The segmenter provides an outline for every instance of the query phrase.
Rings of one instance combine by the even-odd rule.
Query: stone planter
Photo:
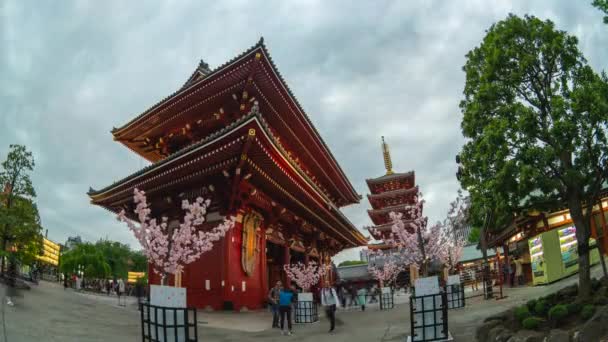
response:
[[[196,308],[186,308],[186,289],[177,287],[150,285],[150,303],[141,303],[140,306],[142,340],[166,342],[172,341],[179,342],[186,342],[197,341],[197,327]]]
[[[304,292],[297,295],[297,301],[295,307],[295,323],[313,323],[318,321],[318,313],[317,306],[313,298],[313,294],[308,292]]]

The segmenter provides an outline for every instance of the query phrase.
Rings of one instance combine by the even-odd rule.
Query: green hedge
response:
[[[595,306],[590,304],[583,306],[581,313],[581,317],[585,320],[587,320],[593,316],[595,312]]]
[[[514,313],[515,317],[520,323],[531,316],[531,314],[527,306],[521,306],[516,308]]]
[[[529,300],[526,304],[530,312],[534,312],[537,301],[536,299]]]
[[[569,314],[576,314],[580,313],[582,309],[582,305],[578,302],[574,302],[566,305]]]
[[[551,321],[555,324],[560,322],[562,320],[568,315],[568,311],[566,305],[559,304],[554,306],[548,311],[548,316]]]
[[[546,300],[542,299],[537,301],[534,311],[537,315],[546,316],[549,306]]]
[[[536,330],[540,325],[542,322],[543,321],[539,318],[535,317],[529,317],[525,319],[524,319],[522,323],[523,327],[526,329],[532,330]]]

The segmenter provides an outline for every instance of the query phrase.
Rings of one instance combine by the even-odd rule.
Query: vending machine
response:
[[[551,283],[574,273],[578,272],[578,255],[576,233],[576,228],[573,226],[566,226],[545,232],[528,240],[530,255],[533,280],[534,285]],[[599,262],[599,254],[597,249],[592,249],[590,253],[590,263],[594,264]],[[596,243],[594,239],[590,239],[590,246],[593,247]]]

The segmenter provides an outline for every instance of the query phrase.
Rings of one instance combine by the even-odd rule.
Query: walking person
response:
[[[295,294],[291,286],[287,288],[282,288],[279,293],[279,304],[280,322],[280,326],[282,335],[292,335],[292,322],[291,320],[292,304],[295,300]],[[285,330],[285,318],[287,318],[287,324],[288,330]]]
[[[515,276],[517,283],[518,286],[524,285],[523,272],[522,262],[520,258],[516,258],[514,261],[515,265]]]
[[[282,284],[281,281],[277,281],[274,287],[269,291],[268,298],[273,316],[272,328],[279,328],[279,298],[280,292],[282,288]]]
[[[365,311],[366,302],[367,290],[365,287],[361,287],[357,292],[358,300],[362,311]]]
[[[326,315],[330,321],[330,328],[329,333],[333,332],[335,328],[335,313],[337,308],[340,304],[340,300],[334,288],[330,286],[329,282],[326,281],[322,290],[321,291],[321,304],[325,309]]]
[[[16,276],[17,278],[17,271],[16,260],[13,253],[11,252],[8,257],[7,274],[6,282],[7,286],[6,293],[6,304],[10,306],[14,306],[13,298],[16,297],[17,293],[16,287],[17,285]]]
[[[118,302],[120,306],[121,304],[121,294],[124,294],[125,292],[125,285],[122,279],[123,278],[119,278],[117,282],[116,290],[118,298]],[[126,302],[126,299],[125,300]],[[125,304],[126,306],[126,303]]]
[[[107,293],[108,297],[110,295],[112,287],[110,281],[107,279],[106,278],[105,286]]]

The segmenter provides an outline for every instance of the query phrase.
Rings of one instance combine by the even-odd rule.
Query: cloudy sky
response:
[[[384,174],[379,138],[383,134],[390,145],[395,171],[413,171],[429,205],[424,207],[432,222],[443,217],[457,190],[455,156],[463,142],[460,130],[461,114],[458,107],[464,83],[464,55],[481,41],[487,28],[511,12],[522,15],[526,13],[549,19],[579,38],[581,49],[595,70],[608,69],[608,26],[602,24],[602,15],[586,1],[478,1],[342,1],[102,1],[39,1],[5,0],[0,3],[0,157],[4,160],[9,143],[25,144],[35,154],[36,168],[33,176],[43,223],[51,239],[62,242],[69,236],[80,235],[87,241],[105,237],[137,245],[129,231],[104,210],[90,205],[86,193],[89,187],[100,188],[141,168],[148,163],[112,139],[110,132],[180,87],[202,58],[214,68],[250,47],[263,36],[276,64],[360,194],[368,193],[364,179]],[[343,210],[358,228],[372,224],[366,214],[367,200]]]

